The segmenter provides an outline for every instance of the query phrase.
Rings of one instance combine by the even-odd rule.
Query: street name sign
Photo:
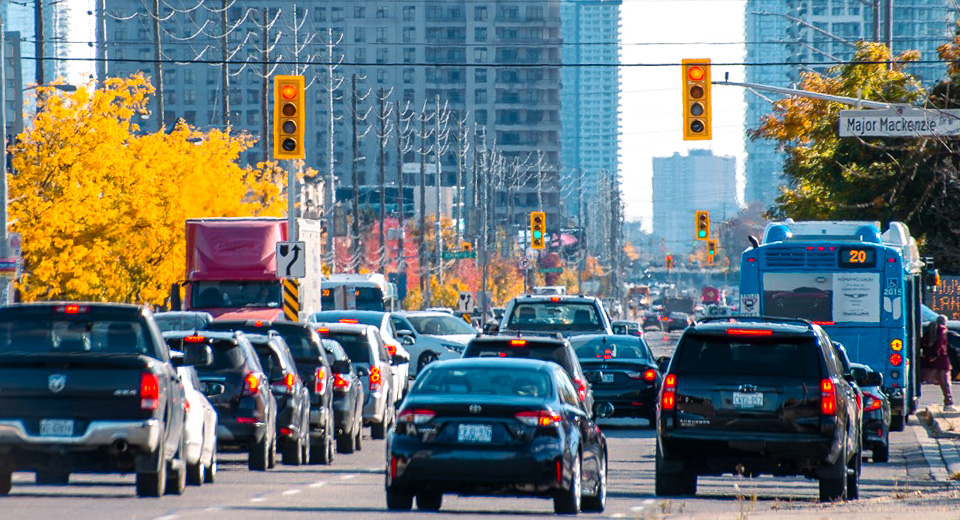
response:
[[[444,260],[454,259],[475,258],[477,253],[473,251],[456,251],[454,252],[442,252],[441,255]]]
[[[563,272],[563,268],[556,267],[558,268],[543,268],[539,269],[539,272],[544,273],[561,273]]]
[[[888,109],[841,110],[839,117],[839,137],[906,137],[951,136],[960,135],[960,109],[943,109],[935,110],[910,107],[897,107]]]

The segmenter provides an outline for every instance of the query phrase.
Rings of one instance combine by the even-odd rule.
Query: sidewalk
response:
[[[928,404],[924,410],[917,413],[918,419],[927,426],[930,437],[934,438],[939,446],[940,455],[947,469],[947,477],[952,480],[960,480],[960,411],[947,412],[943,410],[943,405],[937,404]]]

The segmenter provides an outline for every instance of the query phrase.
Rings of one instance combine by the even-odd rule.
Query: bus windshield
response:
[[[862,272],[807,273],[765,272],[762,276],[763,289],[762,300],[762,309],[766,315],[790,318],[802,318],[821,323],[848,322],[859,322],[876,323],[880,321],[880,273]]]

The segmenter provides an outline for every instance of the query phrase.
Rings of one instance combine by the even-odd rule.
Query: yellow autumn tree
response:
[[[219,216],[280,215],[284,173],[273,164],[243,169],[237,163],[238,155],[252,144],[250,136],[233,136],[218,130],[197,132],[181,122],[170,132],[142,133],[132,118],[146,113],[153,88],[141,74],[125,78],[110,78],[97,90],[90,84],[70,93],[44,87],[38,89],[37,113],[12,149],[15,175],[9,177],[9,209],[13,231],[21,233],[24,274],[18,285],[25,300],[80,300],[163,303],[171,284],[184,278],[184,219]]]

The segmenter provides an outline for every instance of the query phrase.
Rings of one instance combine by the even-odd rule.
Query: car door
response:
[[[572,434],[578,440],[582,455],[582,475],[587,481],[595,482],[600,470],[600,450],[598,441],[599,429],[590,418],[590,414],[584,408],[578,397],[570,377],[562,367],[552,368],[554,380],[558,382],[558,392],[562,401],[566,406],[568,415],[575,430]]]

